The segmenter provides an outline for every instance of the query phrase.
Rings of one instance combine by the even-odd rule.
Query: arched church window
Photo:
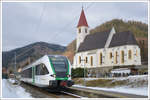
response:
[[[91,66],[93,66],[93,57],[92,55],[90,61],[91,59],[90,63],[91,61]]]
[[[117,58],[118,54],[116,50],[115,55],[115,64],[119,63],[118,62],[118,60],[117,59],[119,58]]]
[[[85,63],[88,63],[88,58],[86,57],[85,59]]]
[[[128,52],[128,58],[131,59],[132,57],[132,51],[130,49]]]
[[[79,56],[79,65],[81,62],[81,56]]]
[[[101,66],[102,63],[102,59],[103,61],[102,57],[102,53],[100,53],[99,58],[99,63]]]
[[[124,51],[121,51],[121,63],[124,63]]]
[[[109,57],[110,55],[110,59],[112,59],[112,52],[110,52]]]

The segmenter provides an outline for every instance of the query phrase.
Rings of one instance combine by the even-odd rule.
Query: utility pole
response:
[[[14,56],[15,56],[14,68],[15,66],[14,70],[14,74],[15,78],[16,81],[16,72],[17,74],[16,67],[16,51]]]
[[[83,60],[84,62],[84,86],[86,86],[85,74],[85,59]]]
[[[85,61],[87,60],[84,59],[82,59],[80,60],[84,62],[83,67],[84,65],[84,86],[86,86],[86,79],[85,81],[86,76],[85,65]]]
[[[16,74],[16,51],[15,53],[15,64],[14,62],[15,66],[15,71],[14,71]]]
[[[17,76],[17,72],[16,63],[16,51],[14,56],[15,56],[14,68],[15,66],[14,71],[14,77],[15,83],[13,84],[18,84]]]

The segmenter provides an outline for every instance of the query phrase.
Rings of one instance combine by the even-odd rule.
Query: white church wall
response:
[[[78,67],[84,68],[82,67],[86,66],[88,68],[101,67],[116,66],[120,66],[135,65],[141,65],[141,63],[140,48],[136,45],[125,45],[123,46],[117,46],[117,47],[101,49],[91,50],[84,52],[77,53],[75,56],[74,65],[75,68]],[[80,64],[79,63],[79,56],[80,56],[83,61],[83,58],[85,61],[85,56],[86,57],[88,58],[88,62],[86,64],[84,60],[83,62],[82,60]],[[124,63],[121,63],[121,51],[124,51]],[[118,52],[118,56],[117,59],[118,63],[115,63],[115,54],[116,50]],[[102,62],[104,63],[100,64],[100,54],[101,52],[103,57]],[[91,55],[93,58],[93,66],[91,66],[91,62],[90,59]],[[132,54],[131,52],[131,57],[133,58],[129,59],[129,56],[128,51],[131,50]],[[110,60],[110,52],[112,52],[112,57]],[[137,56],[136,54],[137,52]]]
[[[126,63],[137,65],[141,65],[141,59],[140,48],[136,45],[128,45],[127,48],[128,52],[130,49],[132,52],[132,59],[128,59],[128,62]],[[137,54],[136,55],[136,53],[137,53]],[[128,56],[129,58],[129,55]]]
[[[137,45],[124,45],[126,46],[122,46],[110,48],[107,50],[107,55],[108,53],[107,58],[105,61],[107,62],[106,65],[107,66],[118,66],[133,65],[140,65],[141,64],[140,49]],[[117,58],[118,62],[119,63],[115,64],[115,54],[116,50],[118,53],[118,57]],[[124,63],[121,62],[121,51],[125,52],[124,53]],[[112,59],[109,59],[109,54],[111,51],[113,55]],[[128,51],[131,50],[131,59],[129,59],[129,55]],[[138,56],[134,55],[136,54],[136,49],[138,53]]]

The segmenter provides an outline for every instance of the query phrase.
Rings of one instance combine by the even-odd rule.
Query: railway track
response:
[[[30,93],[33,98],[147,98],[147,96],[133,95],[134,94],[121,93],[109,91],[97,90],[85,89],[72,87],[70,88],[63,88],[60,90],[55,91],[55,89],[51,89],[47,88],[45,89],[34,86],[23,82],[21,82],[20,86],[24,87],[26,90],[26,91]]]
[[[22,81],[20,85],[24,88],[26,89],[26,91],[30,93],[32,97],[37,98],[83,98],[81,96],[74,94],[70,93],[66,91],[68,89],[66,89],[59,91],[53,91],[53,93],[51,89],[45,89],[34,86],[23,82]]]

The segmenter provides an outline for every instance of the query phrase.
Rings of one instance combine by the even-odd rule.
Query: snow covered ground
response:
[[[94,80],[101,79],[108,79],[121,80],[125,80],[129,79],[131,81],[140,80],[138,81],[143,80],[147,80],[148,79],[148,75],[132,75],[134,76],[122,77],[110,77],[106,78],[108,77],[104,78],[85,78],[86,81]],[[84,79],[83,77],[82,79]]]
[[[130,88],[123,86],[125,87],[119,87],[111,88],[107,88],[93,87],[87,87],[79,85],[73,85],[73,87],[86,88],[90,89],[99,90],[111,91],[123,93],[133,94],[140,95],[148,96],[148,87],[144,87],[134,88]]]
[[[8,79],[3,79],[2,82],[2,97],[5,98],[32,98],[31,94],[27,93],[25,90],[25,89],[18,85],[14,85],[11,83],[14,83],[14,80]]]
[[[113,79],[113,83],[115,81],[127,80],[128,81],[126,85],[120,86],[116,86],[111,88],[103,87],[87,87],[77,84],[72,86],[76,87],[85,88],[86,88],[98,90],[112,91],[117,92],[125,93],[134,94],[148,96],[148,75],[137,75],[133,76],[126,77],[114,78],[86,78],[86,80],[87,82],[92,80],[103,79],[107,79],[105,80],[109,79]]]

